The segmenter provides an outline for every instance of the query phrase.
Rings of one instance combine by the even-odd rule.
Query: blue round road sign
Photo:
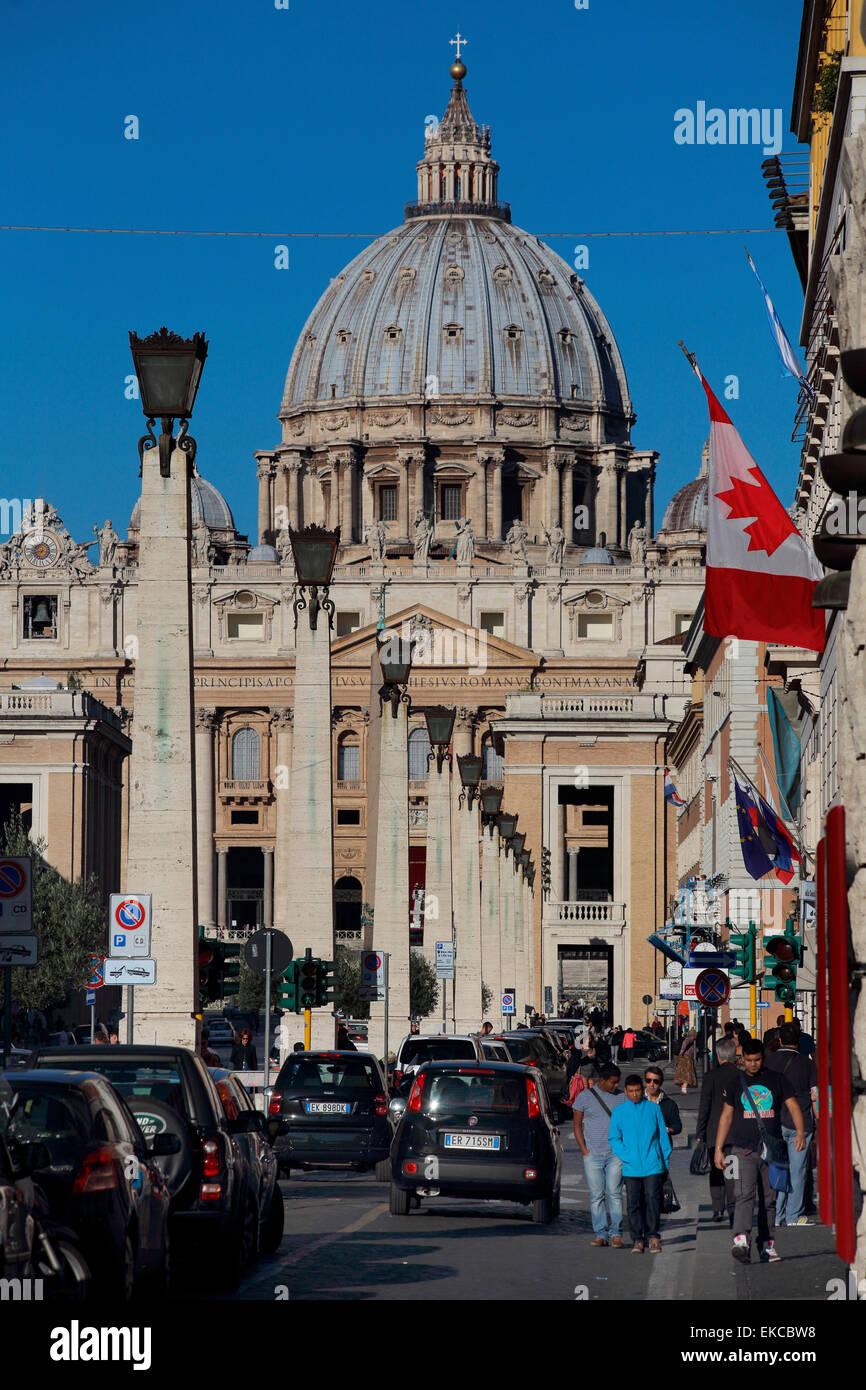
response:
[[[718,1007],[726,1002],[730,994],[730,982],[728,977],[718,969],[710,968],[701,972],[697,977],[695,983],[695,993],[697,1001],[706,1007]]]
[[[19,895],[26,885],[26,876],[20,865],[11,860],[0,860],[0,898],[10,899]]]
[[[143,904],[138,900],[131,898],[120,903],[116,909],[115,916],[117,923],[128,930],[134,930],[141,924],[145,917],[145,910]]]

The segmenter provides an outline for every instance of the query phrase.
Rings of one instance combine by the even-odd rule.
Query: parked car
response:
[[[135,1045],[106,1045],[87,1048],[87,1068],[106,1077],[124,1099],[148,1141],[162,1134],[175,1136],[180,1147],[153,1157],[170,1191],[170,1228],[173,1256],[195,1257],[212,1280],[229,1289],[236,1287],[244,1268],[254,1256],[260,1217],[250,1193],[243,1151],[230,1130],[215,1083],[202,1059],[183,1047]],[[75,1048],[35,1049],[30,1064],[37,1069],[80,1066]]]
[[[475,1035],[437,1034],[410,1034],[403,1038],[398,1048],[394,1068],[393,1084],[396,1089],[403,1087],[405,1082],[413,1078],[420,1066],[429,1061],[463,1060],[480,1062],[484,1060],[480,1039]]]
[[[388,1089],[380,1062],[372,1054],[356,1051],[311,1051],[290,1054],[281,1069],[268,1105],[269,1132],[282,1171],[287,1177],[293,1168],[336,1167],[365,1171],[376,1166],[378,1178],[387,1181],[390,1174],[387,1164],[393,1132],[389,1111]]]
[[[547,1031],[555,1035],[567,1050],[575,1045],[578,1029],[573,1021],[561,1019],[548,1020],[544,1026]]]
[[[506,1043],[497,1041],[492,1043],[489,1039],[483,1038],[481,1042],[485,1061],[493,1061],[510,1062],[513,1060],[510,1055]]]
[[[547,1092],[554,1107],[561,1110],[568,1091],[565,1061],[561,1053],[556,1049],[541,1030],[520,1030],[511,1031],[503,1035],[491,1035],[489,1041],[504,1043],[513,1062],[538,1069],[544,1077]]]
[[[76,1040],[76,1044],[80,1046],[85,1045],[90,1045],[91,1039],[91,1028],[89,1023],[76,1026],[72,1031]],[[97,1024],[97,1030],[100,1025]]]
[[[660,1038],[648,1030],[635,1030],[635,1043],[632,1054],[633,1059],[644,1059],[650,1062],[658,1062],[667,1058],[668,1054],[665,1038]]]
[[[252,1098],[237,1074],[224,1069],[210,1068],[226,1116],[228,1128],[245,1154],[249,1186],[259,1214],[259,1233],[256,1247],[262,1253],[271,1254],[279,1247],[284,1231],[284,1204],[278,1184],[278,1163],[268,1135],[266,1116],[254,1106]]]
[[[532,1205],[532,1220],[546,1224],[559,1214],[562,1149],[542,1074],[533,1068],[506,1063],[434,1062],[425,1064],[416,1075],[407,1106],[391,1148],[390,1208],[392,1215],[407,1215],[413,1198],[444,1196],[478,1200],[501,1199]]]
[[[168,1154],[177,1144],[167,1135],[155,1135],[148,1146],[133,1115],[107,1079],[91,1070],[17,1070],[12,1083],[14,1094],[5,1134],[8,1146],[43,1145],[44,1161],[32,1170],[32,1176],[45,1193],[52,1218],[71,1228],[77,1235],[96,1290],[103,1296],[128,1302],[145,1281],[162,1294],[167,1290],[170,1270],[169,1217],[170,1193],[156,1162],[158,1154]]]
[[[232,1047],[236,1039],[236,1034],[228,1020],[219,1018],[210,1021],[206,1021],[204,1025],[208,1032],[208,1041],[212,1049],[219,1050]]]
[[[0,1073],[0,1091],[4,1107],[0,1121],[0,1273],[6,1297],[15,1297],[6,1281],[38,1280],[34,1290],[25,1283],[18,1286],[24,1297],[33,1296],[38,1299],[82,1301],[90,1290],[91,1272],[83,1256],[77,1234],[52,1218],[45,1195],[33,1178],[35,1172],[51,1160],[42,1143],[6,1144],[2,1133],[12,1108],[12,1090],[4,1076]]]

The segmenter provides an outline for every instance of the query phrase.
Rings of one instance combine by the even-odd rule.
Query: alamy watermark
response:
[[[674,141],[680,145],[760,145],[765,155],[776,155],[781,151],[783,136],[783,113],[781,108],[707,108],[706,101],[698,101],[695,108],[678,108],[674,114]]]

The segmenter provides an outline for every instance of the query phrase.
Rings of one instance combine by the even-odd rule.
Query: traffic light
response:
[[[240,962],[234,958],[240,955],[240,945],[222,942],[214,938],[207,937],[205,928],[201,923],[198,927],[198,953],[197,957],[198,979],[198,1002],[200,1008],[239,993],[239,984]]]
[[[317,1006],[317,993],[319,961],[312,958],[311,952],[308,947],[307,953],[304,958],[296,962],[298,969],[298,1001],[302,1011]]]
[[[223,999],[239,993],[240,986],[238,978],[240,973],[240,963],[239,959],[241,948],[240,944],[217,942],[217,954],[218,958],[215,985],[218,992],[214,998]]]
[[[336,962],[319,960],[318,965],[316,997],[316,1006],[321,1007],[336,1001],[337,994]]]
[[[816,585],[811,607],[841,610],[847,608],[852,566],[858,547],[866,543],[866,528],[862,523],[866,494],[866,406],[861,406],[845,423],[841,441],[842,453],[824,455],[819,462],[824,481],[837,496],[831,498],[821,525],[812,540],[817,559],[826,567],[838,572],[827,576]],[[866,349],[843,351],[840,355],[841,374],[848,388],[859,397],[866,397]]]
[[[750,922],[747,932],[739,933],[729,932],[728,946],[737,955],[737,963],[730,968],[730,974],[739,978],[749,985],[755,984],[757,979],[756,964],[756,950],[757,930],[754,923]]]
[[[796,992],[796,981],[798,965],[802,962],[803,946],[802,940],[794,932],[792,919],[786,922],[785,932],[781,936],[777,933],[764,938],[764,988],[774,987],[776,1000],[788,1004],[793,1003]]]
[[[197,959],[198,981],[198,1003],[200,1009],[211,1001],[210,991],[210,972],[214,959],[214,951],[215,941],[206,937],[204,925],[198,925],[198,954]]]
[[[301,1011],[299,1003],[298,961],[291,961],[279,982],[279,995],[278,1002],[280,1007],[286,1010],[297,1013]]]

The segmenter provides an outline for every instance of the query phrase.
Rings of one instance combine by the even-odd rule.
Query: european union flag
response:
[[[775,865],[760,841],[757,828],[758,812],[750,793],[740,785],[735,776],[734,782],[737,816],[744,863],[747,872],[755,879],[759,879],[774,871]]]

